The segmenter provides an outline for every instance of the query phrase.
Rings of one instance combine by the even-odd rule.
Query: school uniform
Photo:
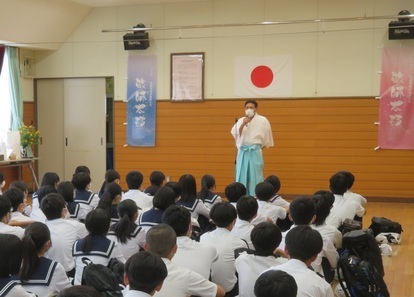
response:
[[[24,234],[24,229],[20,227],[16,226],[10,226],[1,222],[0,223],[0,234],[10,234],[15,235],[21,239],[23,238]]]
[[[38,198],[38,194],[35,190],[35,192],[33,192],[32,197],[32,209],[33,211],[40,208],[40,206]]]
[[[349,199],[354,201],[358,203],[362,206],[364,207],[367,203],[367,199],[361,195],[357,193],[351,192],[349,189],[348,191],[343,194],[345,195],[343,195],[345,199]]]
[[[112,225],[118,222],[119,222],[120,219],[119,218],[117,209],[118,205],[119,204],[112,204],[111,207],[110,211],[111,219],[110,225]]]
[[[46,257],[55,261],[61,264],[64,268],[66,272],[72,271],[75,266],[72,255],[72,247],[76,240],[85,237],[88,233],[84,225],[78,221],[58,218],[60,219],[49,220],[45,221],[50,231],[52,245],[46,254]]]
[[[26,291],[34,293],[39,297],[44,296],[49,296],[53,293],[59,292],[71,286],[70,282],[62,265],[54,261],[44,257],[40,257],[39,262],[37,266],[31,276],[29,280],[25,280],[22,284],[22,286]]]
[[[86,217],[87,212],[86,211],[84,208],[81,208],[80,204],[76,202],[69,202],[67,203],[67,207],[70,217],[70,219],[72,219],[80,221],[84,221]]]
[[[270,268],[270,267],[279,265],[287,262],[288,260],[286,258],[270,256],[261,256],[247,253],[243,251],[235,261],[236,270],[238,274],[239,297],[255,297],[254,290],[254,286],[257,279],[262,272]]]
[[[279,195],[277,194],[271,198],[268,202],[268,203],[287,209],[289,209],[290,203],[288,202]]]
[[[160,291],[155,293],[154,297],[185,297],[191,295],[207,297],[212,297],[216,296],[217,292],[217,285],[209,281],[203,277],[199,274],[190,270],[190,269],[181,267],[177,265],[173,262],[166,258],[162,258],[162,259],[166,265],[168,272],[167,276]]]
[[[125,297],[151,297],[151,295],[147,293],[140,291],[133,290],[129,290],[124,296]]]
[[[40,208],[37,209],[32,211],[30,215],[30,218],[38,222],[45,223],[45,222],[47,219],[46,217]]]
[[[322,236],[330,240],[336,248],[337,249],[342,248],[342,234],[336,227],[329,225],[325,224],[319,225],[314,225],[314,224],[310,226],[315,230],[319,231]]]
[[[14,211],[16,212],[12,212],[11,216],[10,221],[24,222],[33,221],[31,218],[18,211]]]
[[[20,285],[20,281],[15,280],[11,277],[6,277],[8,278],[0,278],[0,297],[37,297],[36,295],[28,292]]]
[[[352,200],[346,199],[344,196],[340,195],[334,194],[335,198],[335,201],[332,208],[331,209],[331,213],[333,214],[342,220],[342,222],[347,218],[353,220],[355,216],[362,217],[365,213],[365,209],[358,203]]]
[[[129,259],[132,255],[140,251],[140,249],[143,249],[146,241],[146,233],[141,226],[136,226],[135,230],[130,234],[131,238],[128,239],[126,243],[122,243],[120,242],[115,234],[115,229],[117,225],[118,224],[115,224],[110,227],[111,230],[107,233],[107,238],[111,240],[117,244],[125,259],[125,260]]]
[[[75,202],[79,203],[81,208],[85,210],[86,214],[93,210],[98,206],[99,202],[99,196],[95,193],[85,190],[76,190],[74,200]]]
[[[285,219],[287,214],[285,209],[281,207],[271,204],[266,201],[258,200],[258,213],[268,217],[276,224],[277,219]]]
[[[250,223],[254,226],[258,225],[259,223],[266,222],[268,221],[268,217],[262,214],[257,213],[257,215]]]
[[[254,251],[254,247],[250,237],[252,231],[254,227],[254,225],[247,221],[237,218],[234,226],[232,230],[231,231],[232,234],[239,238],[244,240],[247,244],[249,249],[253,249]]]
[[[190,211],[192,217],[196,220],[198,220],[200,214],[201,215],[205,217],[205,218],[210,219],[209,213],[210,209],[205,206],[201,199],[196,199],[193,201],[185,202],[181,200],[177,201],[176,204],[177,205],[185,207],[186,209]]]
[[[212,264],[212,271],[211,278],[213,282],[223,287],[226,292],[232,291],[237,281],[235,266],[235,258],[234,251],[239,248],[247,248],[247,243],[241,239],[236,237],[227,229],[218,227],[216,230],[205,233],[200,237],[200,243],[213,245],[216,249],[219,255],[218,260]]]
[[[91,250],[85,253],[82,250],[82,245],[84,241],[84,238],[77,240],[73,246],[72,253],[73,258],[75,261],[76,270],[74,280],[74,285],[81,285],[82,277],[84,268],[86,265],[82,260],[82,258],[86,258],[90,260],[93,264],[101,264],[107,266],[112,258],[117,258],[120,262],[125,263],[125,259],[117,245],[115,243],[104,236],[94,236]]]
[[[222,198],[218,195],[212,192],[213,191],[208,191],[207,194],[206,198],[203,201],[204,205],[208,208],[210,209],[216,204],[222,202]]]
[[[284,271],[292,276],[295,280],[298,287],[297,297],[309,297],[313,296],[324,297],[334,297],[334,295],[331,286],[323,278],[318,275],[313,271],[306,266],[304,262],[296,259],[291,259],[285,263],[275,266],[274,266],[267,270],[279,270]]]
[[[137,206],[143,210],[151,209],[153,207],[153,203],[152,201],[153,197],[137,189],[130,189],[130,190],[123,194],[122,197],[122,201],[125,200],[130,199],[134,201],[137,205]]]
[[[143,228],[146,232],[152,227],[157,225],[163,223],[162,219],[163,211],[159,209],[155,208],[152,208],[142,213],[140,213],[137,221],[138,223],[137,224]]]
[[[210,245],[203,244],[195,241],[191,239],[187,236],[178,236],[177,239],[177,246],[178,248],[176,253],[172,259],[172,262],[178,265],[178,266],[187,268],[193,271],[198,273],[205,278],[209,279],[211,271],[212,263],[218,259],[218,255],[217,251],[214,246]]]

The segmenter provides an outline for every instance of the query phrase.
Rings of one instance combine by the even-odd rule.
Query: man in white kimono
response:
[[[245,185],[247,190],[247,195],[255,195],[255,187],[258,183],[263,181],[263,163],[262,148],[271,147],[274,145],[272,132],[270,122],[263,116],[257,114],[258,103],[254,100],[248,99],[244,105],[246,116],[239,119],[232,128],[231,133],[235,139],[235,142],[238,149],[238,152],[236,164],[236,182],[239,182]]]

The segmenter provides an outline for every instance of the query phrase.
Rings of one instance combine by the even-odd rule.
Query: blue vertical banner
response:
[[[156,55],[147,56],[141,55],[129,55],[128,62],[127,102],[127,144],[131,146],[146,147],[155,146],[156,112],[157,66]]]

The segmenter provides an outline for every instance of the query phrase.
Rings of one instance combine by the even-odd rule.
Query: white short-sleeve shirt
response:
[[[350,219],[354,219],[355,216],[362,217],[365,213],[365,209],[358,203],[352,200],[346,199],[344,196],[340,195],[334,194],[335,198],[335,201],[331,210],[331,213],[342,220],[342,223],[346,218]]]
[[[21,239],[23,238],[24,234],[24,229],[20,227],[16,226],[11,226],[0,222],[0,234],[10,234],[15,235]]]
[[[122,200],[132,199],[137,205],[139,207],[143,210],[145,210],[149,209],[153,207],[153,197],[137,189],[130,189],[129,191],[125,192],[122,196]]]
[[[285,219],[287,214],[286,210],[283,208],[279,206],[274,205],[265,201],[258,200],[258,213],[268,217],[276,224],[277,219]]]
[[[232,230],[231,231],[232,234],[239,238],[244,240],[248,245],[248,248],[254,250],[254,247],[250,237],[252,231],[254,227],[254,225],[247,221],[237,218],[234,226]]]
[[[125,259],[126,260],[127,260],[134,254],[140,251],[140,249],[145,247],[144,246],[146,241],[146,231],[142,228],[138,226],[137,227],[131,234],[131,238],[126,241],[128,242],[124,243],[121,243],[116,236],[114,232],[115,231],[109,231],[107,235],[107,238],[113,241],[117,244]]]

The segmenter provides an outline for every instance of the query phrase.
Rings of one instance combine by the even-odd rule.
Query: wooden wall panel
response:
[[[355,174],[356,180],[353,190],[369,197],[410,198],[414,199],[414,150],[373,150],[377,145],[377,126],[373,124],[378,120],[379,102],[372,98],[352,98],[310,99],[259,100],[259,113],[267,117],[271,123],[276,147],[264,150],[265,167],[264,175],[275,174],[280,177],[282,184],[281,193],[287,195],[310,194],[317,190],[328,188],[330,176],[338,170],[349,170]],[[216,177],[217,191],[223,192],[226,185],[233,181],[235,153],[234,142],[229,132],[237,117],[243,116],[244,100],[209,100],[197,103],[174,103],[167,101],[157,102],[156,146],[147,148],[133,147],[124,147],[126,140],[126,103],[115,101],[115,168],[124,178],[129,170],[138,169],[145,175],[144,186],[149,184],[148,178],[151,171],[160,170],[176,182],[181,174],[190,173],[199,181],[203,174],[210,173]],[[126,188],[124,179],[122,186]]]

